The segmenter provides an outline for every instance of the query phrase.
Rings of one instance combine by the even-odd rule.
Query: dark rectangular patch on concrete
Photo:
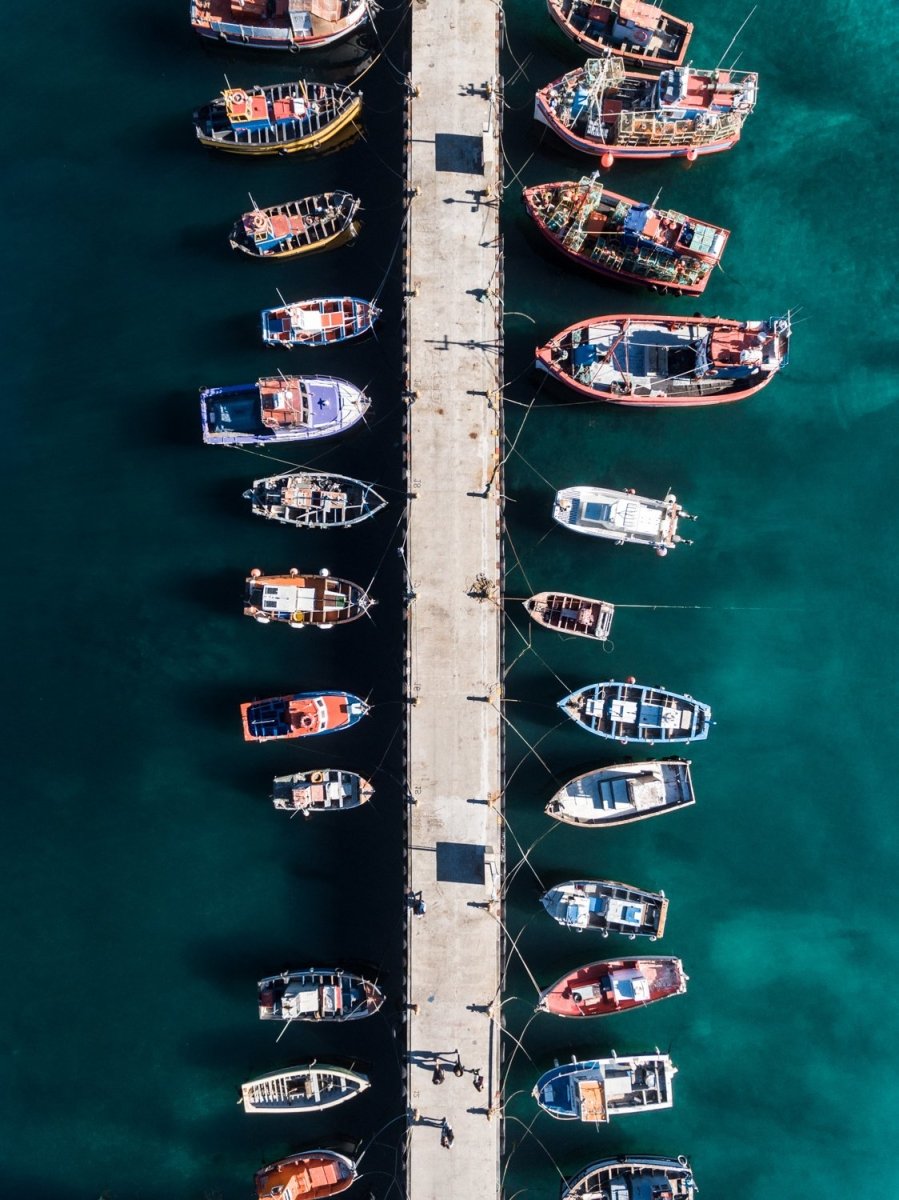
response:
[[[483,175],[483,140],[480,136],[445,133],[435,133],[435,167],[438,172],[450,172],[474,175]]]
[[[436,847],[436,874],[438,882],[446,882],[483,885],[485,880],[485,847],[480,845],[461,843],[437,842]]]

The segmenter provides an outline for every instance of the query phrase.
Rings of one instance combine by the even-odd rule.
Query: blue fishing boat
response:
[[[256,383],[204,389],[200,392],[203,439],[208,444],[256,444],[319,439],[340,433],[361,419],[371,404],[363,390],[344,380],[325,376],[278,376],[259,379]]]
[[[297,345],[312,346],[330,345],[356,338],[370,331],[380,315],[380,309],[372,302],[350,297],[327,297],[310,299],[263,310],[261,316],[263,342],[272,345],[280,345],[290,349]]]
[[[656,1054],[622,1057],[613,1054],[610,1058],[577,1061],[574,1057],[570,1063],[557,1065],[539,1078],[532,1093],[540,1108],[556,1119],[581,1121],[585,1123],[604,1124],[616,1115],[669,1108],[673,1106],[672,1079],[677,1070],[668,1054]]]
[[[595,735],[617,740],[623,744],[634,741],[652,745],[656,743],[688,742],[707,738],[711,722],[711,708],[689,696],[628,682],[605,681],[584,686],[558,701],[558,707],[579,725]]]

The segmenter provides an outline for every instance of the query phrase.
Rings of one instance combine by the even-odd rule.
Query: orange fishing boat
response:
[[[267,1166],[257,1172],[254,1178],[257,1200],[286,1200],[293,1197],[301,1197],[305,1200],[325,1200],[348,1189],[357,1178],[357,1168],[353,1160],[339,1153],[317,1149],[297,1153]]]
[[[368,705],[356,696],[343,692],[309,692],[289,695],[245,703],[240,707],[245,741],[258,742],[306,737],[351,727],[368,712]]]

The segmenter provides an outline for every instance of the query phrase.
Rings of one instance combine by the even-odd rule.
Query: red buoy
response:
[[[600,162],[601,161],[602,168],[609,169],[613,166],[614,160],[614,156],[609,150],[602,155]]]

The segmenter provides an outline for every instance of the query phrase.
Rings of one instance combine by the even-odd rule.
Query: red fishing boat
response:
[[[607,190],[596,173],[576,181],[552,182],[523,189],[525,207],[545,238],[571,260],[595,272],[674,294],[698,295],[704,290],[715,266],[720,262],[730,231],[671,210],[663,210]]]
[[[740,321],[718,318],[619,314],[593,317],[566,328],[536,350],[536,367],[585,398],[627,406],[673,408],[722,404],[744,399],[760,390],[788,363],[792,315],[787,315],[762,321]]]
[[[586,0],[547,0],[550,15],[564,33],[593,54],[609,53],[645,67],[677,66],[682,62],[693,30],[692,24],[665,12],[645,0]]]
[[[730,149],[739,140],[745,120],[756,104],[758,78],[756,73],[719,69],[701,71],[689,66],[666,69],[659,76],[627,70],[621,59],[608,56],[598,59],[589,59],[583,67],[568,73],[536,92],[534,117],[573,149],[599,157],[602,164],[608,170],[616,159],[656,159],[680,157],[693,161],[698,157]]]
[[[639,1007],[686,992],[687,978],[678,957],[649,957],[618,960],[604,960],[583,966],[563,977],[539,996],[538,1009],[564,1017],[598,1017]]]
[[[339,1153],[318,1149],[298,1153],[269,1165],[255,1174],[255,1181],[257,1200],[273,1200],[277,1197],[286,1200],[290,1197],[301,1197],[305,1200],[322,1200],[337,1195],[350,1187],[357,1177],[356,1164],[349,1158]]]

